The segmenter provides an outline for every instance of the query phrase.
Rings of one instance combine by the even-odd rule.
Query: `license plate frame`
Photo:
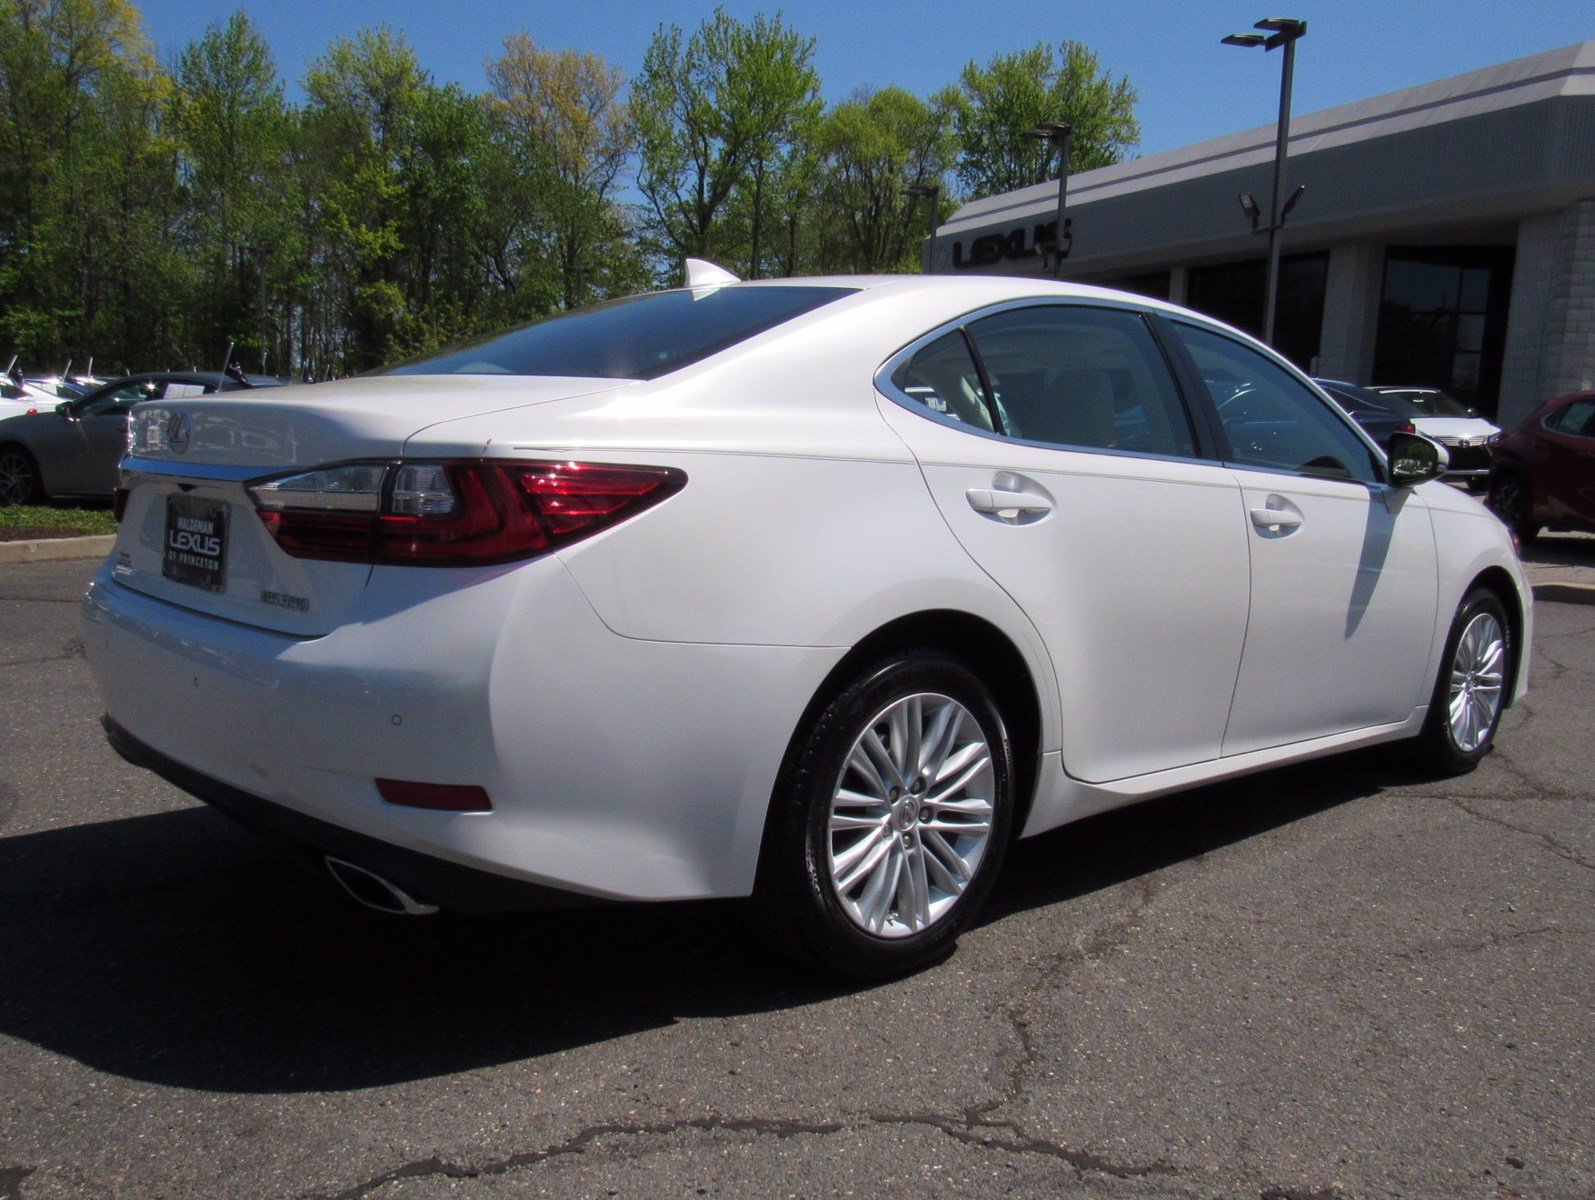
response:
[[[179,492],[167,496],[162,565],[162,576],[175,582],[213,593],[222,593],[226,586],[226,575],[229,507],[224,501]]]

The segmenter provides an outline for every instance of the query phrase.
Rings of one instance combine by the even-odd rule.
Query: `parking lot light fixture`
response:
[[[1269,245],[1266,284],[1263,340],[1272,346],[1274,339],[1280,252],[1280,233],[1284,215],[1281,209],[1282,174],[1287,151],[1294,64],[1295,42],[1305,35],[1308,22],[1288,17],[1270,17],[1256,22],[1255,29],[1266,32],[1242,32],[1229,35],[1221,39],[1222,44],[1244,48],[1263,47],[1265,51],[1284,47],[1279,111],[1268,227]],[[1287,207],[1293,207],[1303,189],[1299,189]]]
[[[1023,136],[1046,141],[1049,145],[1058,149],[1059,163],[1057,212],[1054,238],[1049,241],[1037,240],[1036,251],[1043,255],[1044,263],[1051,263],[1054,274],[1061,278],[1063,265],[1072,247],[1072,238],[1066,213],[1067,191],[1069,172],[1072,125],[1058,121],[1048,121],[1024,132]]]
[[[903,194],[910,197],[927,199],[927,231],[922,260],[922,273],[931,273],[932,247],[936,232],[939,213],[939,198],[941,186],[935,183],[922,182],[906,185],[903,189]]]

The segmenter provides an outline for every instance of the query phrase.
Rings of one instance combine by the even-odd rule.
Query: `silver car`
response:
[[[80,497],[110,499],[118,484],[118,462],[126,451],[129,420],[134,406],[145,401],[199,396],[248,387],[277,386],[280,381],[268,376],[248,376],[248,384],[222,372],[156,372],[128,376],[108,382],[80,399],[65,401],[50,409],[0,419],[0,505],[34,503],[57,498]]]

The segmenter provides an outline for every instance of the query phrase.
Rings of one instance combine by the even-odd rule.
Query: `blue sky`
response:
[[[1287,15],[1309,21],[1308,35],[1298,46],[1293,111],[1307,113],[1595,37],[1595,6],[1585,0],[1269,0],[1001,0],[996,3],[824,3],[814,0],[764,4],[726,0],[725,9],[740,18],[780,10],[791,27],[816,39],[816,60],[828,101],[843,100],[859,88],[898,85],[924,96],[954,79],[964,63],[1046,41],[1076,38],[1095,50],[1108,71],[1127,75],[1140,94],[1141,153],[1153,153],[1273,121],[1278,105],[1279,54],[1221,46],[1219,39],[1268,15]],[[636,0],[580,0],[556,4],[503,0],[382,0],[141,0],[147,29],[164,61],[240,7],[265,34],[293,97],[306,67],[333,39],[382,22],[403,33],[436,79],[484,90],[483,61],[501,52],[504,35],[525,29],[543,45],[597,52],[630,74],[639,68],[648,42],[661,20],[690,30],[714,10],[714,3],[643,3]]]

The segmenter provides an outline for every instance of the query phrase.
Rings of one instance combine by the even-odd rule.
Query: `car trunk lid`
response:
[[[131,426],[129,455],[123,460],[124,507],[112,564],[115,581],[146,595],[247,625],[299,637],[321,636],[349,618],[371,574],[369,565],[294,558],[279,548],[257,515],[248,485],[263,479],[340,462],[396,459],[418,433],[441,422],[615,390],[629,381],[554,378],[377,376],[309,387],[238,393],[140,406]]]

